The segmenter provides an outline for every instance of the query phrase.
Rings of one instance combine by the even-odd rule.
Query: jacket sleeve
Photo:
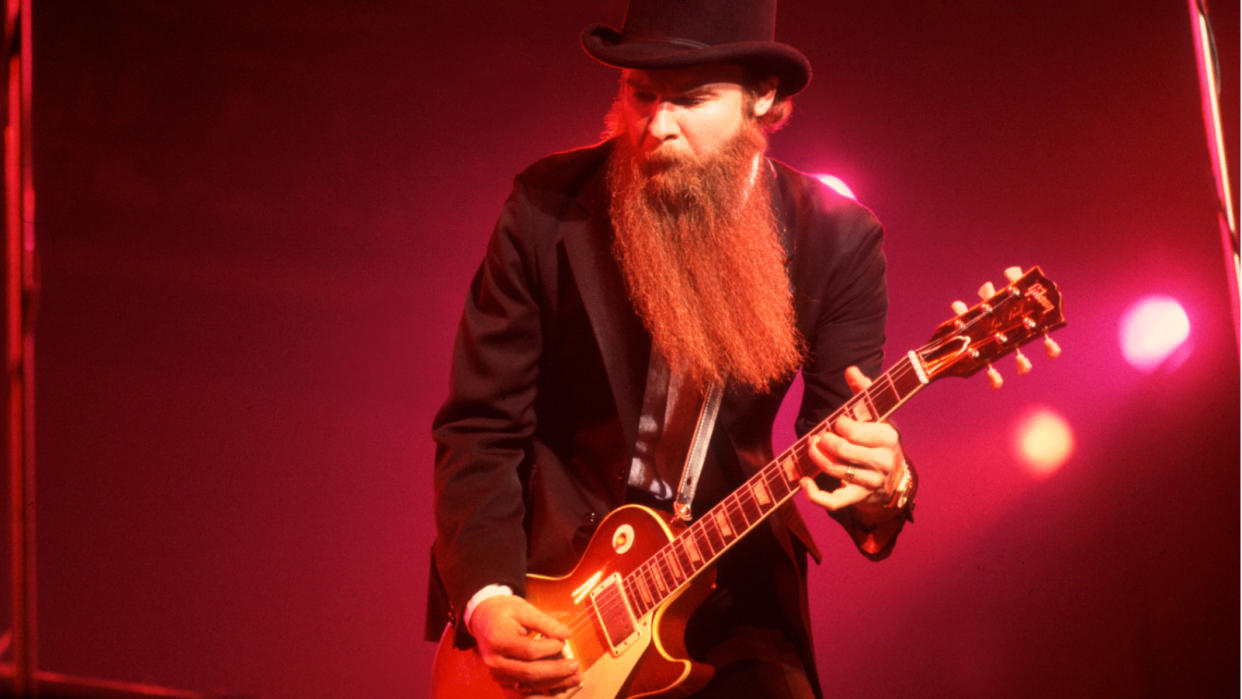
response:
[[[811,231],[807,247],[812,259],[801,264],[810,267],[815,278],[806,285],[814,296],[813,312],[807,336],[808,359],[803,369],[804,393],[795,427],[798,436],[804,435],[852,396],[844,377],[845,368],[855,364],[869,377],[878,376],[882,370],[887,308],[886,263],[882,248],[883,229],[869,212],[850,203],[837,203],[824,219],[836,224]],[[872,530],[864,527],[853,517],[852,507],[831,514],[846,530],[864,555],[874,560],[882,559],[891,552],[905,517],[884,531],[884,540],[878,544]],[[821,475],[821,484],[830,489],[837,487],[837,480]]]
[[[507,584],[518,594],[524,594],[527,544],[524,530],[523,475],[528,470],[535,426],[535,400],[541,342],[540,317],[531,240],[533,219],[519,176],[495,226],[484,258],[471,283],[454,345],[448,397],[434,419],[433,434],[436,445],[434,481],[436,536],[433,563],[456,619],[471,596],[487,584]],[[458,639],[465,638],[459,626]]]

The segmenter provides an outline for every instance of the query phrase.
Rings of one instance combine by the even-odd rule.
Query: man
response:
[[[433,588],[450,606],[458,645],[474,644],[496,681],[509,692],[553,694],[581,683],[583,668],[561,652],[569,629],[522,599],[527,573],[563,574],[573,567],[602,515],[629,501],[669,510],[701,402],[714,384],[725,388],[691,510],[701,514],[771,459],[771,423],[794,374],[802,370],[806,389],[796,425],[800,435],[816,425],[881,369],[886,299],[880,225],[867,210],[764,155],[767,133],[788,118],[791,97],[810,81],[810,63],[794,48],[773,41],[774,0],[632,0],[622,32],[598,24],[583,31],[583,46],[592,57],[622,69],[620,91],[608,118],[610,138],[597,146],[547,157],[518,176],[470,290],[455,347],[449,397],[435,419],[437,539]],[[692,656],[716,668],[701,696],[820,696],[809,631],[805,585],[806,556],[820,557],[796,509],[788,503],[721,557],[716,587],[686,626],[686,644]],[[866,556],[886,557],[910,509],[894,506],[897,483],[913,490],[896,432],[889,425],[841,419],[810,450],[823,475],[801,480],[808,497],[842,523]]]

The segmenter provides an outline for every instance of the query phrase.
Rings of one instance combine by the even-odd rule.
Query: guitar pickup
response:
[[[628,600],[624,593],[620,573],[614,572],[590,593],[593,608],[597,619],[614,657],[619,656],[640,637],[640,630]]]

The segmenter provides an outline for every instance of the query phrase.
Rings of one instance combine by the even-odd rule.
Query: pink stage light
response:
[[[1070,425],[1061,415],[1051,408],[1041,407],[1036,409],[1020,422],[1016,431],[1015,447],[1017,458],[1031,474],[1038,478],[1046,478],[1058,470],[1073,454],[1075,447],[1074,433]]]
[[[1176,368],[1185,357],[1186,351],[1181,351],[1190,335],[1190,324],[1185,309],[1174,299],[1168,296],[1152,295],[1140,299],[1130,306],[1122,316],[1119,333],[1119,337],[1123,356],[1131,366],[1147,374],[1167,364],[1169,368]]]
[[[822,173],[815,175],[815,178],[825,185],[842,195],[856,201],[857,198],[849,186],[841,179],[833,175]]]

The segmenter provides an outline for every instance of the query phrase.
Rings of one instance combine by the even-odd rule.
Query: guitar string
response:
[[[701,534],[710,555],[702,558],[703,546],[695,542],[701,558],[700,565],[677,586],[685,583],[714,562],[734,543],[748,533],[801,489],[800,481],[789,482],[784,469],[787,462],[794,460],[799,476],[810,475],[813,471],[802,472],[810,445],[810,438],[826,432],[833,423],[860,401],[867,400],[874,420],[882,421],[918,390],[929,383],[924,376],[918,376],[918,381],[904,397],[897,387],[895,379],[908,379],[911,373],[918,373],[908,355],[875,380],[871,386],[846,400],[842,405],[750,478],[744,484],[707,512],[695,523],[661,546],[649,557],[620,579],[620,594],[637,600],[633,587],[641,583],[656,600],[647,611],[659,606],[677,587],[673,587],[661,595],[658,589],[651,589],[638,576],[649,574],[668,589],[671,585],[653,565],[653,561],[661,560],[684,536],[697,537]],[[746,522],[740,499],[743,489],[753,499],[753,481],[769,486],[764,479],[772,474],[785,483],[788,492],[771,503],[766,512],[760,503],[754,503],[760,515],[740,532],[731,527],[735,536],[729,541],[717,530],[722,543],[720,551],[712,552],[712,541],[707,525],[719,512],[724,512],[727,523],[733,525],[728,509],[733,506]],[[897,401],[877,416],[874,399],[870,394],[882,378],[897,397]],[[575,635],[581,631],[584,624],[592,623],[591,607],[586,607],[567,624]],[[966,320],[966,328],[971,327],[980,320],[981,316]],[[1010,300],[1007,296],[999,302],[1004,306]]]
[[[650,611],[666,599],[669,594],[711,564],[734,543],[746,535],[802,487],[798,481],[789,482],[783,473],[786,462],[793,461],[800,476],[814,473],[805,469],[811,438],[826,432],[834,422],[849,411],[852,415],[855,404],[865,401],[873,419],[881,421],[894,411],[908,398],[928,383],[922,375],[904,397],[897,385],[896,379],[909,379],[910,375],[918,373],[908,356],[880,375],[871,386],[849,398],[846,402],[749,479],[740,487],[707,512],[700,520],[664,544],[619,581],[620,593],[638,601],[634,587],[640,584],[651,594],[660,597],[645,611]],[[755,499],[754,489],[757,484],[768,490],[767,476],[775,473],[789,491],[765,507]],[[733,537],[728,539],[715,525],[722,545],[719,551],[711,552],[713,545],[706,523],[722,512]],[[687,575],[677,556],[678,551],[689,560],[683,540],[689,538],[700,553],[700,562]],[[877,417],[875,400],[887,388],[898,398]],[[586,608],[570,622],[574,632],[580,631],[583,624],[592,622],[590,608]],[[751,523],[746,515],[743,497],[748,497],[759,515]],[[640,576],[652,577],[657,583],[656,589],[652,590]],[[700,534],[711,555],[703,558],[701,554],[704,548],[697,540]],[[745,526],[739,531],[734,517],[738,515]],[[671,580],[656,565],[662,563],[671,575]],[[673,567],[682,571],[684,579],[679,581]],[[967,320],[967,327],[973,326],[980,318]],[[660,582],[669,591],[659,594]],[[1007,296],[1000,304],[1009,302]]]
[[[691,565],[686,575],[687,566],[681,564],[679,558],[686,556],[684,540],[707,533],[706,525],[690,529],[662,546],[645,561],[619,581],[620,589],[598,604],[600,614],[606,616],[620,612],[629,617],[641,617],[657,606],[675,590],[709,565],[733,543],[739,540],[800,489],[799,484],[786,482],[786,493],[766,507],[755,500],[753,489],[756,484],[764,482],[769,475],[781,475],[774,469],[765,467],[721,503],[721,507],[711,510],[724,513],[726,522],[733,533],[731,538],[717,530],[723,546],[696,567]],[[656,595],[651,604],[639,614],[633,615],[632,610],[618,609],[626,601],[619,596],[624,595],[635,604],[646,604],[635,589],[640,583],[648,588],[648,593]],[[588,624],[593,625],[592,608],[587,606],[570,622],[571,634],[578,635]],[[788,452],[802,461],[809,447],[808,440]],[[652,590],[639,577],[644,576],[657,580],[656,590]],[[746,514],[747,497],[756,514],[753,519]],[[708,551],[712,550],[711,538],[707,535]],[[736,524],[739,520],[746,525],[739,530]],[[661,585],[666,591],[660,592]]]
[[[794,457],[801,477],[805,457],[809,451],[811,438],[829,431],[832,424],[865,398],[875,405],[871,393],[890,389],[899,399],[878,418],[882,421],[899,406],[903,399],[894,379],[906,379],[918,374],[909,358],[905,357],[881,375],[866,389],[854,395],[774,459],[760,469],[735,490],[706,512],[695,523],[653,552],[648,558],[622,577],[618,584],[621,594],[635,600],[632,584],[626,584],[645,568],[651,569],[654,562],[668,556],[680,539],[690,534],[694,528],[718,510],[723,511],[734,537],[728,538],[718,532],[722,541],[721,550],[703,559],[702,563],[681,581],[670,580],[658,569],[652,569],[653,577],[658,576],[668,591],[662,594],[656,589],[651,591],[658,599],[648,608],[648,612],[657,607],[668,598],[670,594],[709,566],[733,544],[748,534],[782,504],[803,488],[798,480],[788,481],[783,472],[783,462]],[[745,491],[753,500],[752,481],[759,482],[769,469],[778,472],[790,491],[778,500],[774,500],[766,510],[756,502],[759,515],[754,522],[748,522],[740,499]],[[587,605],[565,625],[576,635],[594,623],[592,606]],[[736,528],[734,515],[740,515],[741,521],[749,523],[740,531]],[[908,394],[910,395],[924,385],[921,379]],[[624,600],[609,601],[610,608]],[[702,525],[705,534],[707,525]]]

